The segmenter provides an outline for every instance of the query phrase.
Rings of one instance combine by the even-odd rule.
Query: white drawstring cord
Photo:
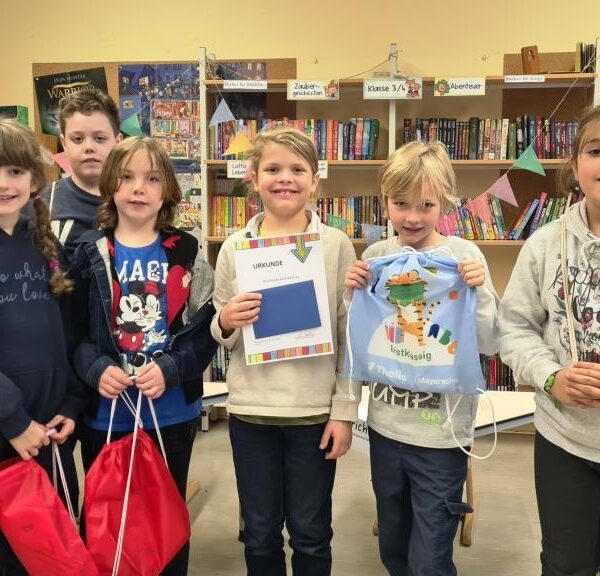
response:
[[[350,314],[352,307],[353,298],[351,298],[349,304],[344,297],[344,304],[346,308],[347,313],[346,330],[346,345],[348,353],[349,363],[349,371],[348,380],[351,381],[353,380],[353,376],[354,364],[350,334]],[[350,384],[350,390],[351,400],[354,400],[354,395],[352,390],[352,386]]]
[[[159,427],[152,399],[148,397],[149,406],[155,430],[159,443],[164,460],[168,469],[168,463],[161,433]]]
[[[66,479],[58,446],[56,442],[51,442],[52,456],[53,473],[54,489],[58,492],[57,480],[56,473],[57,469],[60,476],[68,512],[73,523],[76,524],[75,516]]]
[[[128,505],[129,500],[134,457],[137,443],[138,430],[143,428],[140,416],[141,412],[141,404],[143,395],[139,392],[134,415],[134,427],[132,444],[130,460],[120,525],[114,562],[112,576],[116,576],[119,570],[123,547]],[[163,458],[168,470],[168,464],[162,436],[159,428],[155,410],[152,399],[148,398],[149,406]],[[112,409],[111,414],[111,420],[109,427],[112,425]]]
[[[115,556],[115,560],[113,566],[112,576],[117,576],[121,559],[127,514],[127,510],[130,492],[131,480],[133,468],[133,463],[137,441],[138,431],[140,428],[139,424],[134,426],[133,436],[129,466],[122,511],[116,551]],[[142,393],[138,395],[136,408],[135,421],[137,424],[141,410]]]
[[[137,421],[139,426],[143,428],[143,424],[141,418],[138,416],[136,419],[136,411],[135,406],[128,393],[125,389],[124,391],[119,394],[119,396],[124,402],[127,407],[134,418],[134,421]],[[109,418],[109,424],[107,432],[106,444],[110,443],[110,440],[112,431],[112,427],[115,411],[117,398],[112,400],[110,415]]]
[[[450,405],[449,396],[445,393],[445,402],[448,415],[447,420],[453,438],[458,448],[468,456],[480,460],[484,460],[489,458],[495,451],[497,443],[497,425],[493,403],[489,395],[486,391],[480,388],[475,389],[484,396],[488,402],[491,409],[494,433],[494,439],[492,448],[486,455],[482,456],[477,455],[464,449],[456,437],[452,418],[459,404],[464,395],[460,395],[452,410],[450,410]]]
[[[570,301],[570,288],[568,274],[567,253],[566,223],[564,219],[561,222],[561,273],[563,277],[563,291],[568,333],[571,350],[571,355],[573,362],[578,362],[578,353],[576,336],[573,313]]]

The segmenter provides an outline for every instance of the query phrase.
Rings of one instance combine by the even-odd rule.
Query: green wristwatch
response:
[[[553,387],[554,386],[556,373],[552,373],[547,379],[544,385],[544,391],[549,395],[551,395],[551,391]]]

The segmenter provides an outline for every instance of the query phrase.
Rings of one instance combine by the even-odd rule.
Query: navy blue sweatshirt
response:
[[[76,242],[83,233],[94,228],[97,210],[101,202],[101,198],[84,190],[75,184],[71,177],[67,177],[47,186],[40,194],[50,209],[53,233],[63,247],[68,261],[71,261],[76,246]],[[54,183],[54,194],[52,198],[52,187]]]
[[[18,221],[12,236],[0,229],[0,452],[8,440],[16,437],[26,430],[33,419],[44,425],[58,413],[75,420],[84,409],[87,401],[85,386],[75,375],[68,361],[65,328],[68,306],[68,298],[57,299],[51,295],[48,285],[49,267],[34,245],[28,220],[24,217]]]

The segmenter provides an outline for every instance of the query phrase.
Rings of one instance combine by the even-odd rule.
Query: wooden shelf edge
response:
[[[455,169],[507,169],[511,167],[516,160],[452,160],[451,163]],[[381,167],[386,161],[382,159],[374,160],[331,160],[327,161],[329,167],[352,168],[362,167],[367,168],[371,167],[376,168]],[[562,167],[566,161],[565,159],[539,159],[542,166],[548,169],[558,169]],[[227,160],[206,160],[205,163],[208,169],[224,169],[227,164]]]
[[[522,246],[525,242],[524,240],[472,240],[476,245],[483,246],[509,246],[518,247]],[[215,244],[220,244],[225,241],[227,237],[210,235],[204,238],[204,241]],[[365,245],[366,240],[362,238],[350,238],[353,245]]]
[[[470,240],[479,246],[506,246],[519,247],[524,246],[525,240]]]

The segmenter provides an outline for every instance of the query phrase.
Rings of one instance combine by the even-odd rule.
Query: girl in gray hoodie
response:
[[[537,231],[523,246],[501,303],[499,315],[502,360],[513,369],[517,383],[536,387],[535,481],[542,535],[541,561],[544,576],[594,576],[600,563],[600,229],[600,106],[587,111],[581,119],[572,154],[561,173],[560,192],[565,193],[582,190],[584,199],[568,208],[564,215]]]

